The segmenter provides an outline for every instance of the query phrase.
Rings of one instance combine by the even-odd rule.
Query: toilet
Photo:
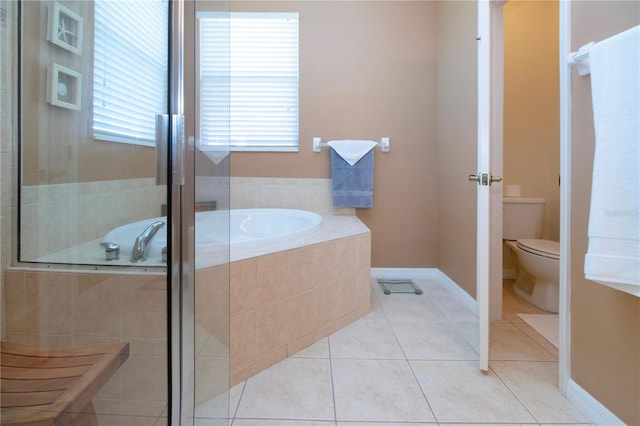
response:
[[[513,289],[516,294],[538,307],[547,311],[557,313],[559,302],[559,255],[560,247],[558,242],[540,239],[545,204],[545,200],[541,198],[503,197],[503,239],[507,247],[511,250],[517,272],[516,280],[513,285]]]

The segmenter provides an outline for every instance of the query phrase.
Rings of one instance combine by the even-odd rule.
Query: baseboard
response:
[[[597,400],[575,382],[570,379],[567,386],[567,399],[573,403],[579,411],[597,425],[609,426],[620,425],[624,426],[625,424]]]
[[[382,278],[399,279],[403,278],[414,279],[439,279],[451,292],[457,299],[473,312],[477,314],[478,309],[476,300],[465,291],[445,274],[437,268],[371,268],[371,276],[374,278]]]
[[[400,279],[404,278],[413,279],[426,279],[438,277],[439,270],[435,268],[371,268],[371,276],[374,278],[379,278]]]
[[[474,313],[478,315],[478,308],[477,301],[472,297],[455,282],[444,273],[438,269],[438,276],[441,280],[448,288],[460,302],[461,302],[469,309]]]

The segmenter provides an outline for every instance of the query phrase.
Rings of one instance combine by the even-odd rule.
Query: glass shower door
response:
[[[129,1],[41,1],[2,2],[4,16],[17,25],[11,27],[9,62],[3,54],[3,83],[11,84],[9,68],[19,77],[11,91],[17,97],[15,152],[10,164],[19,165],[14,189],[16,226],[11,230],[12,265],[2,265],[4,276],[2,347],[2,424],[10,424],[12,414],[34,420],[52,417],[62,425],[133,425],[192,424],[201,412],[204,424],[226,424],[228,376],[228,227],[228,160],[217,167],[198,156],[195,34],[189,34],[195,22],[195,2],[159,0]],[[221,234],[214,261],[196,236],[209,241],[213,232]],[[36,354],[46,371],[19,370],[21,360]],[[195,214],[204,208],[211,214],[221,212],[212,227]],[[195,188],[201,177],[216,181],[213,191],[207,181],[205,193]],[[224,2],[200,2],[220,9]],[[73,372],[72,376],[58,377],[54,374]]]

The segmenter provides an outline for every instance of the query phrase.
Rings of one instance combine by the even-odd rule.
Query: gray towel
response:
[[[374,151],[372,150],[363,156],[358,162],[351,166],[331,148],[331,160],[332,178],[333,200],[334,208],[347,207],[368,208],[372,207],[373,171],[373,165]]]

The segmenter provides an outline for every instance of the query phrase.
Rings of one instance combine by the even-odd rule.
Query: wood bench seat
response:
[[[129,343],[123,343],[77,348],[52,349],[32,347],[0,341],[0,424],[5,425],[43,426],[48,425],[68,425],[91,401],[94,396],[129,356]]]

